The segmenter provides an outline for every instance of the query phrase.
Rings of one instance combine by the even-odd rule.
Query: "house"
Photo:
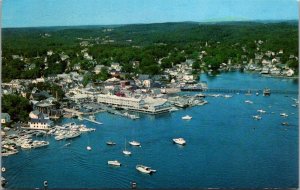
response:
[[[95,74],[99,74],[101,72],[102,68],[106,67],[103,65],[96,65],[94,68],[94,70]]]
[[[75,70],[79,71],[81,68],[80,64],[75,64],[72,69]]]
[[[65,59],[69,59],[69,56],[65,54],[60,54],[60,57],[62,61],[67,60]]]
[[[50,119],[48,115],[41,113],[39,113],[37,117],[38,118],[31,118],[31,119],[28,123],[29,126],[28,129],[43,130],[50,130],[48,129],[52,126],[53,122]],[[33,113],[31,116],[35,116]]]
[[[35,109],[41,112],[42,113],[46,114],[50,114],[51,112],[51,110],[55,109],[55,105],[50,102],[46,100],[43,100],[39,102],[34,105],[34,109]]]
[[[114,69],[117,71],[121,71],[122,65],[121,67],[119,63],[111,63],[111,67],[109,68]]]
[[[87,60],[93,60],[93,57],[91,56],[86,52],[85,51],[83,57]]]
[[[10,123],[11,122],[10,115],[7,113],[1,113],[1,124]]]

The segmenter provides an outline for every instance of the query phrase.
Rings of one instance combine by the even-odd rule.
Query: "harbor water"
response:
[[[103,112],[96,115],[96,120],[102,122],[103,126],[86,121],[80,121],[76,119],[61,119],[58,124],[70,122],[83,123],[89,127],[96,128],[96,132],[86,133],[72,140],[56,141],[53,136],[39,138],[50,142],[49,146],[37,149],[21,150],[18,154],[2,158],[2,164],[7,170],[2,174],[8,182],[7,188],[43,188],[43,181],[47,180],[49,188],[130,188],[130,182],[136,181],[138,188],[213,188],[289,188],[298,186],[298,107],[293,107],[294,102],[293,98],[298,98],[296,94],[272,94],[268,97],[257,95],[232,94],[232,98],[216,97],[207,97],[208,104],[179,110],[175,112],[156,115],[139,114],[140,119],[134,120]],[[298,80],[262,77],[257,74],[250,74],[235,72],[231,72],[212,77],[201,75],[201,80],[207,81],[209,88],[218,88],[245,89],[249,88],[260,89],[267,87],[274,89],[298,90]],[[134,168],[138,164],[146,165],[158,171],[152,175],[141,174]],[[172,139],[180,137],[184,138],[187,144],[183,146],[173,144]],[[107,160],[117,160],[123,164],[119,167],[108,166]],[[127,141],[127,149],[133,153],[130,157],[122,154],[127,139]],[[132,147],[128,143],[133,140],[141,142],[141,147]],[[180,118],[189,114],[193,118],[187,121]],[[110,140],[117,142],[115,146],[105,145]],[[261,115],[262,120],[254,120],[253,115]],[[284,118],[279,115],[284,112],[290,116]],[[263,114],[257,113],[260,108],[267,112]],[[246,104],[245,100],[250,100],[254,104]],[[288,126],[281,125],[284,122],[289,122]],[[198,92],[184,92],[188,94],[195,94]],[[91,151],[86,150],[87,145],[91,147]]]

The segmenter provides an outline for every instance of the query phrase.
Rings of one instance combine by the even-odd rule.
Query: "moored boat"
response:
[[[193,118],[191,116],[187,115],[185,116],[183,116],[182,119],[185,120],[191,120]]]
[[[182,138],[177,138],[173,139],[173,142],[180,145],[185,145],[186,143],[186,141]]]
[[[260,120],[262,118],[258,115],[256,115],[252,117],[256,120]]]
[[[136,169],[140,172],[142,173],[149,174],[156,172],[156,170],[154,170],[147,166],[141,165],[136,165]]]
[[[129,144],[133,146],[141,146],[139,142],[135,141],[130,141]]]
[[[284,117],[288,117],[288,114],[284,113],[280,113],[280,116]]]
[[[117,166],[121,166],[121,163],[119,161],[115,160],[111,161],[108,161],[108,165]]]
[[[112,146],[112,145],[116,145],[116,143],[112,141],[107,141],[106,144]]]

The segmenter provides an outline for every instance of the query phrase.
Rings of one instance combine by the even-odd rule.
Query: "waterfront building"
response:
[[[27,127],[28,129],[41,130],[48,130],[53,123],[50,119],[48,115],[46,114],[44,114],[40,112],[37,117],[38,118],[31,118],[31,119],[28,123],[29,126]],[[35,117],[34,113],[31,112],[30,114],[31,117]]]
[[[97,97],[97,102],[102,103],[121,108],[135,111],[153,114],[156,114],[164,112],[168,112],[171,107],[170,103],[166,99],[160,98],[156,98],[148,97],[144,98],[124,97],[114,95],[106,94],[99,94]]]

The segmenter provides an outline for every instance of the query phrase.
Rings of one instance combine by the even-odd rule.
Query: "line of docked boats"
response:
[[[75,138],[81,135],[82,133],[87,132],[95,131],[97,129],[93,128],[88,128],[84,125],[83,124],[79,125],[73,122],[69,123],[68,123],[61,126],[56,126],[47,133],[47,134],[52,135],[54,135],[55,140],[59,140],[70,139]]]
[[[59,140],[68,139],[74,138],[80,136],[82,133],[87,132],[95,131],[95,129],[93,128],[88,128],[84,125],[78,125],[74,123],[68,123],[61,126],[55,126],[48,131],[38,130],[26,130],[22,129],[19,131],[14,132],[14,134],[7,135],[3,135],[1,145],[2,145],[1,154],[3,156],[8,156],[13,155],[18,153],[20,149],[22,150],[26,150],[38,148],[48,146],[49,142],[48,141],[32,139],[35,137],[43,137],[49,135],[53,135],[55,140]]]

